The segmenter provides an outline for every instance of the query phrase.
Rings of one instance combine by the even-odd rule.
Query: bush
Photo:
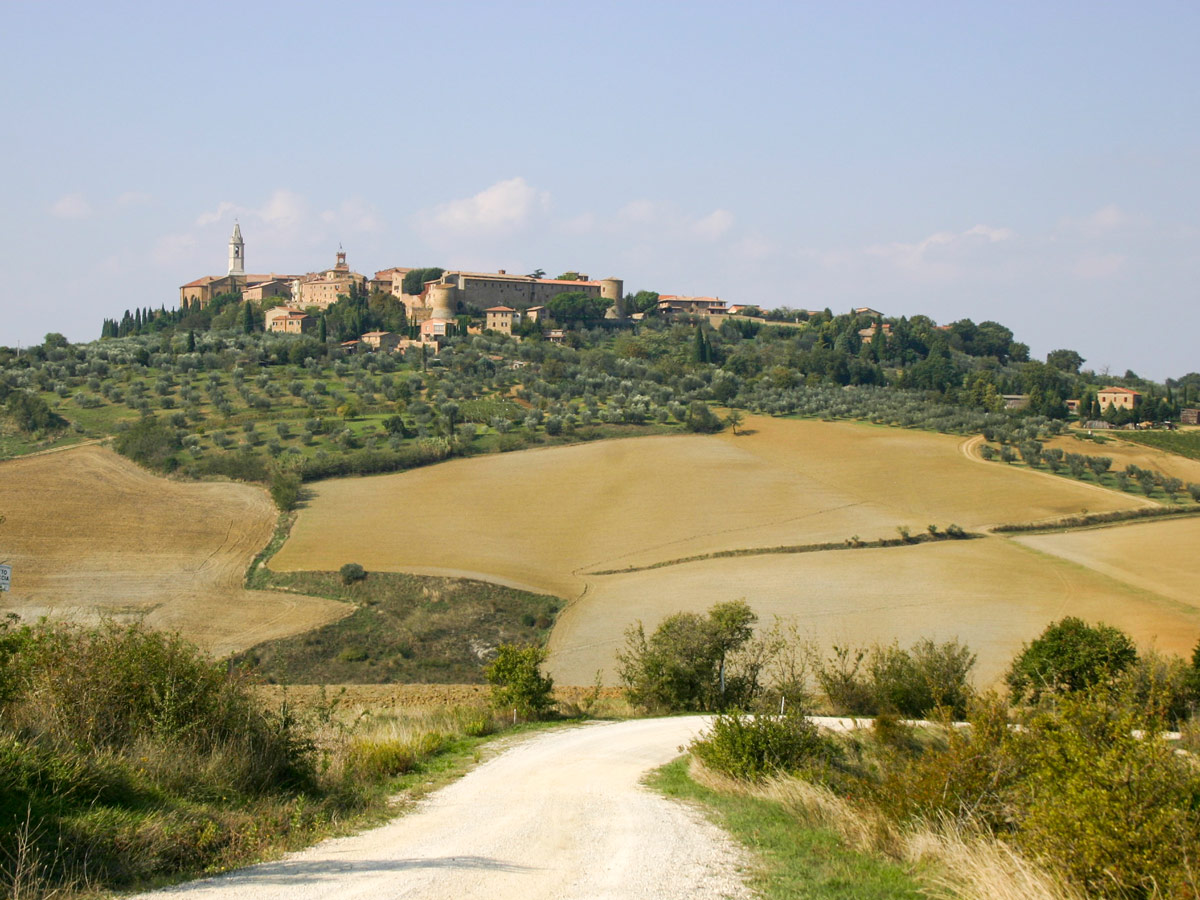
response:
[[[67,425],[67,421],[53,411],[41,397],[24,390],[17,390],[9,394],[6,406],[9,417],[20,431],[28,433],[39,431],[60,429]]]
[[[523,718],[534,718],[543,716],[553,705],[552,693],[554,681],[540,672],[540,665],[546,660],[547,651],[541,647],[503,644],[498,649],[496,659],[485,669],[485,677],[492,686],[492,704],[498,710],[514,710]]]
[[[1195,883],[1189,855],[1200,843],[1200,821],[1195,807],[1200,791],[1200,775],[1158,734],[1163,721],[1146,717],[1128,699],[1101,687],[1063,697],[1056,710],[1038,712],[1015,741],[1024,775],[1016,793],[1019,827],[1015,842],[1032,855],[1052,860],[1095,897],[1179,897],[1194,895]]]
[[[709,730],[692,743],[689,750],[708,768],[734,778],[750,781],[759,781],[772,774],[794,772],[813,763],[826,763],[835,757],[835,746],[830,740],[819,735],[817,727],[797,712],[782,716],[723,714],[715,717]]]
[[[344,585],[350,585],[365,579],[367,575],[366,571],[360,564],[354,563],[346,563],[339,570],[339,574]]]
[[[1047,627],[1040,637],[1024,647],[1015,659],[1006,677],[1015,702],[1025,699],[1036,702],[1043,693],[1067,693],[1089,687],[1118,674],[1137,660],[1137,652],[1130,638],[1118,629],[1102,624],[1090,626],[1078,618],[1068,617]]]
[[[162,471],[172,471],[176,465],[176,460],[173,454],[180,449],[182,445],[175,429],[154,417],[148,417],[139,420],[117,435],[114,444],[115,449],[123,455],[146,467]]]
[[[302,482],[298,474],[292,473],[276,472],[272,477],[269,490],[272,498],[279,510],[283,512],[288,512],[294,509],[299,500]]]
[[[631,703],[649,710],[700,711],[746,706],[758,691],[758,668],[740,665],[736,653],[750,641],[757,617],[743,600],[713,605],[706,616],[682,612],[667,617],[647,640],[641,622],[626,631],[626,648],[617,654],[619,674]]]

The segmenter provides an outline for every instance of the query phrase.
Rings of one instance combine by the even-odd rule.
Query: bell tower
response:
[[[244,244],[240,230],[240,225],[236,222],[229,244],[229,275],[244,275]]]

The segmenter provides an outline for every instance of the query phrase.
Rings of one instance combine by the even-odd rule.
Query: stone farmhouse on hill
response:
[[[1133,410],[1140,404],[1142,396],[1139,392],[1121,387],[1106,387],[1097,392],[1097,400],[1102,414],[1111,406],[1115,406],[1119,409]]]

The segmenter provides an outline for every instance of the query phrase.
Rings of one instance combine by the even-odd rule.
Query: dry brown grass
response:
[[[931,879],[941,896],[966,900],[1082,900],[1082,896],[1050,871],[1023,857],[1004,844],[949,823],[924,823],[902,828],[866,804],[851,802],[821,785],[794,777],[777,777],[754,787],[711,771],[692,758],[690,772],[694,780],[713,790],[726,793],[746,792],[779,803],[804,826],[832,830],[852,849],[913,863],[932,864],[934,874]]]
[[[0,549],[14,568],[12,592],[0,595],[0,611],[15,612],[29,620],[44,616],[91,623],[105,617],[121,621],[142,621],[155,628],[181,631],[190,641],[221,655],[334,620],[349,610],[345,605],[323,599],[243,590],[244,569],[270,537],[276,513],[263,489],[231,483],[183,483],[154,476],[103,447],[89,446],[0,463],[0,510],[7,518],[0,530]]]

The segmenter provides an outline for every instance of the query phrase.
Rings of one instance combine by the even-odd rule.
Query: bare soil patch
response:
[[[89,622],[105,617],[121,620],[140,620],[153,627],[177,631],[207,650],[222,655],[262,641],[307,630],[336,619],[350,611],[347,605],[319,598],[242,589],[247,564],[269,539],[276,514],[263,489],[229,483],[182,483],[152,475],[104,447],[88,446],[0,463],[0,512],[8,518],[0,528],[0,555],[14,566],[12,592],[0,595],[0,609],[30,619],[42,616]]]

